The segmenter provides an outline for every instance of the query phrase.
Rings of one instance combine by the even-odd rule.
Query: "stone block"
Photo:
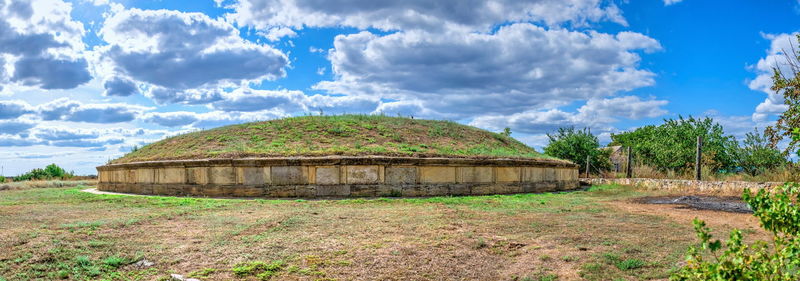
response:
[[[166,184],[176,184],[180,183],[181,184],[185,182],[185,168],[163,168],[158,170],[158,178],[157,183]]]
[[[208,170],[210,171],[209,176],[209,183],[213,184],[222,185],[229,185],[236,184],[236,179],[235,169],[230,166],[220,166],[218,167],[212,167]]]
[[[238,182],[245,185],[264,185],[270,183],[270,174],[269,167],[240,167],[237,174],[239,178]]]
[[[420,168],[420,183],[456,183],[456,167],[438,166],[425,166]]]
[[[136,183],[149,184],[153,183],[155,181],[154,170],[155,169],[151,169],[143,168],[141,169],[136,169]]]
[[[471,187],[477,184],[471,183],[462,183],[458,184],[454,184],[450,185],[449,190],[449,195],[467,195],[471,194]]]
[[[555,168],[544,168],[544,175],[543,179],[546,181],[555,181],[557,180]]]
[[[307,198],[312,198],[317,197],[317,189],[322,187],[313,184],[309,184],[307,185],[299,185],[295,186],[295,191],[294,189],[295,195],[296,197]]]
[[[284,198],[297,197],[298,193],[296,192],[297,186],[291,185],[270,185],[265,188],[265,193],[267,197],[280,198]]]
[[[192,184],[196,184],[203,185],[208,184],[208,167],[194,167],[192,168],[187,168],[187,183]]]
[[[449,184],[434,184],[422,185],[422,195],[420,196],[445,196],[450,194],[450,186],[455,184],[451,183],[447,183]]]
[[[326,185],[324,186],[317,186],[316,191],[316,195],[320,197],[339,196],[350,196],[350,186],[346,185]]]
[[[340,184],[340,171],[338,166],[319,166],[315,168],[315,180],[317,185],[333,185]]]
[[[378,191],[379,190],[379,186],[383,186],[381,185],[349,185],[349,196],[352,197],[373,197],[378,196],[377,190]]]
[[[308,176],[307,167],[303,166],[275,166],[271,168],[271,180],[273,185],[287,185],[306,184],[308,181]]]
[[[380,169],[378,166],[346,166],[346,184],[375,184],[380,183],[381,176],[379,175]]]
[[[493,172],[492,167],[458,167],[459,176],[457,181],[460,183],[488,183],[493,182]]]
[[[495,190],[496,186],[496,184],[482,184],[478,185],[475,185],[471,187],[471,194],[474,195],[479,195],[496,194]]]
[[[413,184],[407,185],[386,183],[388,184],[379,185],[376,187],[375,196],[388,197],[397,197],[402,196],[403,192],[404,186],[413,186]],[[386,172],[388,173],[388,167]],[[388,179],[388,174],[387,175],[387,181]]]
[[[265,192],[265,188],[261,187],[249,186],[236,186],[228,188],[230,196],[241,197],[259,197],[264,196]]]
[[[521,179],[521,167],[496,167],[496,182],[500,183],[519,182]]]
[[[425,196],[426,192],[425,191],[424,185],[420,184],[416,185],[405,185],[401,186],[401,196],[406,197],[414,197]]]
[[[543,180],[544,178],[544,168],[538,167],[523,167],[523,174],[522,181],[525,182],[538,182]]]
[[[409,167],[391,166],[385,168],[386,178],[386,184],[412,184],[416,183],[417,173],[416,167]]]

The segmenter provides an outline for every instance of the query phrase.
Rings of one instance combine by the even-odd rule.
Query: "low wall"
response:
[[[707,181],[664,179],[632,178],[609,179],[601,178],[582,178],[581,181],[594,185],[607,184],[613,184],[628,185],[649,190],[661,190],[675,192],[698,193],[735,196],[742,196],[744,189],[749,189],[754,192],[764,188],[771,189],[784,184],[781,182],[756,182],[734,181]]]
[[[142,194],[224,197],[267,197],[282,198],[406,196],[426,196],[504,194],[554,191],[574,189],[579,186],[577,165],[565,162],[550,160],[516,159],[406,158],[402,157],[320,157],[314,158],[209,159],[205,160],[157,161],[106,165],[97,167],[99,179],[98,190]]]

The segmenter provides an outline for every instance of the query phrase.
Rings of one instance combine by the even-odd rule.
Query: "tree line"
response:
[[[778,149],[775,143],[756,129],[746,134],[744,139],[740,142],[734,136],[725,133],[724,128],[711,117],[698,118],[681,116],[676,119],[664,119],[663,124],[645,126],[629,131],[611,135],[611,141],[608,146],[630,147],[635,165],[648,166],[662,172],[670,172],[674,174],[689,174],[695,166],[697,136],[703,138],[702,167],[714,173],[745,173],[752,176],[759,175],[780,167],[788,167],[792,164],[788,158],[788,154]],[[598,138],[588,129],[562,128],[556,132],[548,135],[549,143],[544,149],[545,154],[572,161],[581,166],[580,173],[585,174],[587,161],[589,161],[590,173],[600,173],[611,169],[610,155],[611,150],[601,148]]]

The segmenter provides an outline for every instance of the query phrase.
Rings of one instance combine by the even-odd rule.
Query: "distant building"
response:
[[[612,164],[612,170],[615,172],[623,172],[624,170],[627,159],[626,154],[622,146],[609,146],[600,149],[611,150],[610,157],[609,157]]]

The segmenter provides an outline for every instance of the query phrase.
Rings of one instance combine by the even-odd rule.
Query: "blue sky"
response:
[[[229,124],[308,114],[373,113],[453,120],[494,131],[510,126],[514,136],[538,149],[547,143],[546,133],[562,126],[590,127],[606,143],[611,134],[683,115],[713,116],[735,137],[768,125],[784,110],[781,97],[770,91],[770,71],[800,28],[800,4],[796,1],[738,1],[668,0],[613,1],[595,0],[444,0],[440,1],[310,0],[139,1],[89,0],[0,0],[0,165],[7,176],[55,162],[80,174],[94,174],[94,167],[126,153],[132,146],[149,143],[172,135]]]

